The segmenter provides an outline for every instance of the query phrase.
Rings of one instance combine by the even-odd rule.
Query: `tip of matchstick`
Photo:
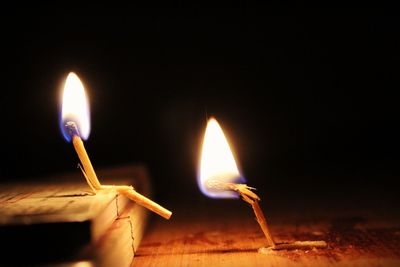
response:
[[[328,245],[325,241],[321,240],[316,240],[318,241],[297,241],[289,243],[280,243],[276,244],[273,246],[266,247],[262,247],[258,249],[258,252],[262,254],[268,254],[274,251],[285,250],[306,250],[311,249],[326,248],[329,246]]]
[[[172,213],[170,210],[169,212],[163,215],[162,217],[163,217],[168,220],[172,217]]]

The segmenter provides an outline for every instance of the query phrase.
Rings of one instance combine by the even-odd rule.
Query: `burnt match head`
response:
[[[64,123],[63,121],[61,127],[63,128],[62,132],[67,141],[69,141],[71,140],[73,136],[78,136],[80,137],[79,131],[78,127],[75,122],[71,121],[67,121]]]

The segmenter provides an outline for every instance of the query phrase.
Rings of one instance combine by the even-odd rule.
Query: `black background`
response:
[[[2,61],[1,90],[1,179],[16,181],[76,170],[77,158],[71,146],[62,139],[58,126],[60,86],[69,71],[75,71],[83,81],[90,96],[92,131],[86,147],[96,168],[143,161],[149,168],[160,203],[186,195],[201,196],[196,183],[196,171],[201,139],[208,117],[215,115],[228,135],[249,184],[258,188],[261,195],[273,199],[294,196],[298,205],[305,195],[312,194],[314,203],[328,203],[344,197],[361,207],[370,200],[380,205],[397,204],[399,183],[399,91],[400,19],[389,12],[390,8],[324,10],[299,8],[245,7],[212,9],[198,8],[161,8],[113,7],[99,4],[84,7],[72,4],[23,10],[17,7],[2,11],[1,22]]]

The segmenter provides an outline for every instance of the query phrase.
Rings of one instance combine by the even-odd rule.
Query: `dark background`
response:
[[[200,195],[195,181],[200,142],[208,117],[215,116],[228,134],[249,184],[258,188],[261,195],[271,201],[293,197],[298,205],[310,205],[301,201],[311,195],[312,203],[328,205],[343,197],[358,207],[368,207],[370,202],[386,205],[398,204],[400,151],[399,102],[400,18],[391,14],[390,8],[324,10],[320,9],[253,7],[211,9],[195,8],[165,8],[111,7],[99,4],[88,7],[67,5],[23,10],[16,8],[2,11],[1,22],[1,115],[1,159],[0,176],[3,181],[25,180],[68,171],[76,171],[77,158],[70,144],[63,141],[58,126],[60,86],[69,71],[75,71],[83,81],[90,96],[92,131],[86,147],[96,168],[143,161],[149,166],[159,202],[163,203],[180,198],[188,193],[193,196]]]

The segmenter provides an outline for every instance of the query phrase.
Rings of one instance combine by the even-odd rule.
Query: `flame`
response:
[[[210,118],[207,125],[202,146],[199,174],[198,177],[198,183],[201,190],[207,196],[215,198],[237,198],[239,194],[220,186],[226,183],[244,183],[245,179],[240,173],[230,147],[221,127],[214,118]]]
[[[66,79],[62,99],[62,107],[60,125],[63,135],[67,141],[71,140],[73,134],[78,134],[82,139],[86,140],[90,133],[90,115],[88,102],[84,88],[84,87],[78,76],[74,73],[70,72]],[[75,126],[73,130],[71,129],[71,125]]]

